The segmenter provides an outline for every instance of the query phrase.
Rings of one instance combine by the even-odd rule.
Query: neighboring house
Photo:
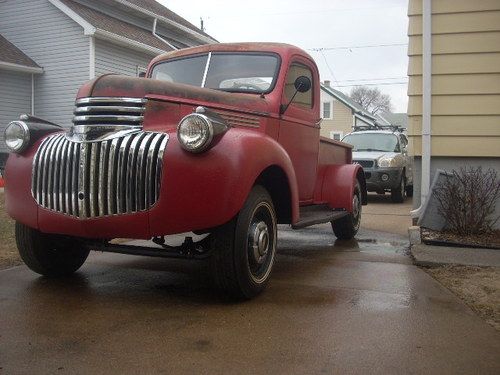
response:
[[[373,125],[377,122],[377,118],[365,110],[358,104],[342,92],[334,89],[330,86],[330,81],[324,81],[321,85],[321,115],[322,119],[321,126],[321,136],[339,140],[346,134],[352,131],[355,125]]]
[[[153,0],[2,0],[0,4],[0,130],[3,139],[3,130],[8,122],[17,119],[20,113],[28,113],[70,127],[75,97],[78,89],[85,81],[106,73],[115,73],[136,76],[145,71],[150,60],[158,54],[180,48],[218,42],[173,12]],[[2,140],[0,144],[0,153],[6,151]]]
[[[408,117],[407,113],[395,113],[385,112],[379,115],[382,118],[391,125],[407,130],[408,126]]]
[[[415,193],[414,206],[418,207],[428,194],[430,181],[436,169],[449,170],[467,166],[481,166],[485,168],[493,168],[500,173],[500,0],[465,1],[445,0],[409,0],[409,48],[409,85],[408,89],[409,101],[408,107],[409,125],[408,133],[415,160]]]

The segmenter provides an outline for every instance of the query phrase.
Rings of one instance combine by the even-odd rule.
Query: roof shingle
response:
[[[173,49],[167,44],[163,42],[152,34],[152,31],[148,30],[142,28],[120,20],[88,7],[76,2],[69,0],[60,0],[66,5],[88,22],[98,29],[106,31],[147,45],[156,48],[166,51],[172,51]]]
[[[203,35],[212,39],[212,37],[177,14],[156,1],[154,0],[126,0],[129,2],[139,7],[166,18],[171,20],[186,27]]]
[[[0,34],[0,61],[23,66],[37,68],[41,67],[29,57],[25,54],[13,44],[6,39]]]

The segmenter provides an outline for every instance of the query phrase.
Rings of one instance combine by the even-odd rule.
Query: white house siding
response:
[[[31,112],[31,74],[22,73],[5,70],[0,70],[0,153],[8,152],[4,142],[4,130],[8,122],[19,119],[19,114]]]
[[[0,2],[0,33],[30,57],[44,69],[44,73],[35,78],[35,115],[65,126],[70,126],[75,98],[78,88],[89,79],[89,38],[83,35],[83,28],[64,14],[47,0],[8,0]]]
[[[123,46],[115,45],[109,42],[95,38],[95,71],[96,77],[108,73],[114,73],[131,76],[137,76],[138,67],[142,68],[146,68],[149,63],[155,55],[151,54],[142,53]]]

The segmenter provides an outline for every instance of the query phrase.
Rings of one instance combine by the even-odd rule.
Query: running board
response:
[[[292,229],[300,229],[309,226],[322,223],[330,222],[341,218],[348,215],[348,212],[344,210],[335,210],[331,209],[328,205],[313,205],[307,206],[300,207],[300,218],[298,222],[292,225]]]

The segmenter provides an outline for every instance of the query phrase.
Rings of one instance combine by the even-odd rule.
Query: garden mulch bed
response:
[[[5,196],[3,192],[0,192],[0,269],[4,268],[8,268],[22,263],[18,253],[17,248],[15,243],[14,230],[14,221],[9,217],[5,211]]]
[[[426,228],[421,228],[421,236],[423,243],[431,245],[454,246],[460,247],[491,248],[500,250],[500,230],[497,230],[490,233],[478,235],[459,235],[449,232],[444,231],[442,232],[433,230]]]

